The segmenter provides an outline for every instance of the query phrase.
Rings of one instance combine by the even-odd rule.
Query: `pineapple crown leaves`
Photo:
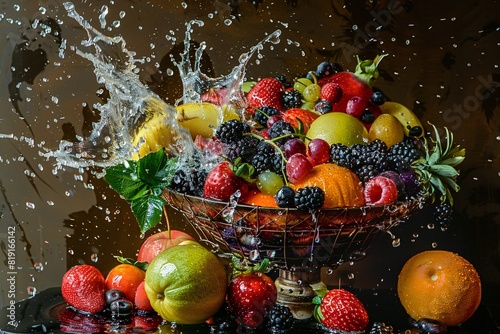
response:
[[[117,165],[109,167],[105,171],[104,179],[110,186],[114,190],[128,202],[138,222],[141,232],[144,233],[155,226],[161,221],[163,208],[167,203],[162,197],[163,189],[169,185],[177,168],[177,162],[178,158],[169,158],[161,148],[159,151],[147,155],[141,158],[137,161],[129,160]]]
[[[453,133],[445,127],[444,130],[445,132],[444,141],[441,137],[437,128],[431,124],[434,130],[435,139],[430,141],[434,143],[433,148],[424,137],[423,144],[425,155],[413,163],[420,180],[424,185],[424,189],[434,203],[437,195],[442,203],[448,201],[453,204],[452,190],[458,192],[460,188],[456,181],[460,173],[456,168],[465,158],[465,149],[453,143]]]

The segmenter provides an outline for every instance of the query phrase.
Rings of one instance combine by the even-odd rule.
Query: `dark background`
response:
[[[97,1],[75,0],[76,10],[94,26],[109,36],[122,35],[127,42],[127,48],[146,60],[139,68],[141,80],[170,104],[183,94],[177,70],[170,60],[170,54],[177,56],[182,47],[186,21],[199,18],[206,24],[193,30],[193,41],[207,44],[202,70],[213,76],[225,75],[237,64],[238,56],[276,29],[282,29],[281,44],[262,49],[262,59],[253,58],[247,70],[247,79],[285,74],[289,79],[300,76],[324,60],[335,61],[354,71],[356,54],[366,59],[387,52],[380,66],[381,76],[374,84],[391,99],[411,107],[422,120],[453,131],[456,142],[467,149],[459,180],[462,189],[455,196],[455,221],[446,231],[433,227],[432,207],[426,208],[390,232],[401,241],[398,247],[393,246],[391,235],[384,236],[374,244],[366,258],[355,264],[345,264],[324,279],[329,283],[346,285],[356,289],[395,289],[399,270],[411,256],[423,250],[444,249],[456,252],[471,261],[481,276],[483,287],[483,305],[497,321],[500,317],[500,222],[499,217],[500,167],[499,98],[500,76],[499,61],[500,21],[497,1],[314,1],[310,0],[244,1]],[[0,151],[0,236],[2,273],[6,272],[7,226],[16,226],[16,301],[28,297],[30,293],[58,285],[66,269],[78,263],[92,263],[105,272],[116,264],[113,255],[134,257],[142,241],[137,225],[127,205],[90,169],[68,168],[53,174],[54,162],[38,155],[44,148],[55,149],[61,139],[71,140],[88,135],[99,116],[93,105],[105,101],[106,93],[96,81],[91,63],[75,54],[73,47],[79,47],[86,34],[66,13],[61,1],[49,0],[33,1],[0,1],[0,95],[0,138]],[[181,217],[171,212],[174,227],[191,231]],[[108,6],[105,28],[101,29],[99,14],[104,5]],[[6,288],[2,279],[0,306],[8,304]]]

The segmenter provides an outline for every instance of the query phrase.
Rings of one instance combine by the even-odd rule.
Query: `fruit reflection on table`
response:
[[[129,161],[106,169],[105,181],[131,205],[142,233],[154,227],[162,219],[163,207],[167,203],[184,214],[198,233],[198,239],[171,229],[149,237],[141,248],[138,259],[123,259],[119,268],[138,266],[138,281],[119,284],[108,278],[104,289],[99,278],[80,279],[63,294],[70,305],[85,311],[68,296],[95,284],[103,302],[89,312],[97,313],[109,310],[112,318],[141,311],[156,312],[165,321],[182,325],[205,323],[221,331],[245,328],[287,332],[293,328],[293,318],[311,318],[324,328],[347,332],[362,332],[369,327],[369,315],[361,302],[352,292],[339,288],[328,290],[317,273],[324,266],[334,267],[361,256],[375,237],[401,222],[413,212],[430,203],[449,205],[453,203],[452,191],[458,191],[456,166],[463,160],[465,151],[453,143],[453,133],[432,126],[432,132],[426,133],[419,119],[401,103],[386,101],[382,93],[371,88],[382,56],[372,60],[359,61],[355,72],[344,71],[339,64],[324,62],[303,77],[288,81],[284,76],[264,78],[241,85],[245,100],[231,105],[227,87],[209,87],[200,94],[200,103],[181,104],[175,108],[178,123],[190,132],[195,146],[194,156],[172,156],[170,150],[169,124],[163,121],[161,111],[146,121],[135,137],[139,149]],[[404,308],[419,323],[437,322],[439,329],[458,325],[474,313],[480,299],[479,279],[473,268],[466,262],[450,264],[457,270],[447,270],[448,262],[433,269],[425,297],[440,301],[451,282],[440,276],[446,274],[466,276],[472,282],[456,293],[458,299],[469,293],[473,296],[468,312],[456,321],[449,321],[450,315],[438,316],[430,309],[417,313],[406,288],[417,269],[404,269],[398,289]],[[106,298],[103,289],[121,291],[123,295]],[[274,282],[269,277],[270,270],[280,269],[280,277]],[[372,330],[384,331],[383,324],[375,323]],[[448,259],[452,253],[444,253],[434,258]],[[69,271],[84,270],[76,266]]]

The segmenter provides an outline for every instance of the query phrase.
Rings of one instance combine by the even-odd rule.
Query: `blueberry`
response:
[[[109,290],[107,290],[105,294],[105,300],[107,305],[111,305],[111,303],[117,300],[123,299],[125,296],[123,292],[119,290],[113,289]]]
[[[334,73],[334,70],[331,63],[329,62],[324,61],[317,66],[316,72],[318,77],[320,78],[328,76]]]
[[[295,193],[294,191],[291,187],[285,186],[281,188],[280,188],[276,194],[275,196],[276,202],[279,207],[286,208],[291,208],[295,206],[294,199]]]
[[[360,119],[363,123],[368,124],[372,123],[375,119],[375,116],[371,110],[367,109],[365,109],[363,113],[360,117]]]
[[[385,103],[385,98],[381,92],[379,91],[374,91],[371,97],[371,101],[376,105],[381,105]]]
[[[322,100],[317,103],[316,104],[314,108],[315,110],[316,111],[322,114],[325,114],[332,111],[332,107],[331,103],[327,100]]]
[[[133,308],[133,303],[125,299],[119,299],[114,301],[110,304],[110,309],[113,317],[117,318],[121,318],[130,316],[132,312]]]

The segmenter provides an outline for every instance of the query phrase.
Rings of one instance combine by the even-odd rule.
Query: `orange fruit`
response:
[[[325,201],[322,208],[335,208],[340,207],[363,206],[365,203],[362,184],[356,174],[346,168],[330,163],[326,163],[314,166],[312,170],[292,186],[295,190],[306,187],[316,186],[325,191]]]
[[[319,115],[309,110],[301,108],[292,108],[285,111],[282,116],[283,120],[291,124],[292,127],[297,128],[299,127],[299,119],[306,133],[309,129],[310,125],[319,117]]]
[[[144,281],[145,277],[145,272],[139,268],[133,265],[129,264],[120,264],[111,269],[111,270],[108,274],[105,281],[107,290],[115,289],[122,291],[124,294],[126,299],[130,301],[134,301],[136,292],[140,284]]]
[[[270,195],[266,194],[263,193],[258,190],[251,190],[248,194],[241,202],[242,204],[253,205],[251,206],[270,207],[278,207],[277,205],[274,197]]]
[[[442,250],[423,251],[409,259],[403,267],[398,277],[398,296],[407,313],[415,320],[424,319],[431,319],[450,327],[459,325],[471,317],[479,305],[481,298],[481,284],[479,275],[471,263],[455,253]]]

